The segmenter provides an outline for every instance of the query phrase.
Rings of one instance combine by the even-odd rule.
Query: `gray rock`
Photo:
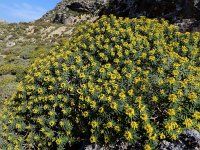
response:
[[[75,23],[75,18],[71,16],[67,18],[63,18],[65,19],[63,21],[65,25],[71,25]]]
[[[24,42],[25,40],[25,38],[23,37],[19,37],[19,38],[14,41],[17,42]]]
[[[200,150],[200,134],[197,130],[191,129],[187,129],[189,130],[185,130],[180,136],[180,140],[185,144],[188,149],[190,148],[192,149],[196,149],[198,148]]]
[[[5,42],[6,41],[10,40],[13,36],[14,35],[9,35],[5,38]]]
[[[200,9],[200,0],[194,0],[194,5],[199,11]]]
[[[178,140],[173,142],[163,141],[160,145],[158,150],[200,150],[200,133],[197,131],[193,129],[187,129],[189,130],[185,130],[179,137]]]
[[[15,42],[11,41],[10,41],[6,43],[6,47],[10,48],[11,47],[15,46],[17,44]]]
[[[48,22],[50,21],[52,22],[66,24],[70,24],[74,21],[69,17],[74,17],[79,16],[82,14],[89,14],[93,16],[98,16],[99,12],[104,9],[107,5],[109,1],[110,0],[63,0],[59,3],[58,3],[56,7],[52,10],[48,12],[44,15],[42,17],[40,20]]]
[[[92,145],[88,145],[84,147],[84,150],[106,150],[104,148],[99,146],[100,145],[94,144],[90,144]]]
[[[161,144],[158,150],[185,150],[184,147],[184,145],[180,143],[171,143],[167,141],[164,140]]]
[[[119,140],[115,145],[113,144],[105,145],[101,146],[97,144],[93,144],[83,143],[82,149],[81,147],[79,150],[139,150],[138,148],[134,148],[134,146],[129,143],[122,140]]]
[[[180,30],[180,31],[184,32],[190,30],[192,30],[192,27],[191,26],[197,21],[194,19],[183,19],[181,20],[177,20],[174,24],[178,26],[179,26]]]
[[[74,28],[73,28],[69,30],[64,33],[65,36],[69,36],[72,35]]]

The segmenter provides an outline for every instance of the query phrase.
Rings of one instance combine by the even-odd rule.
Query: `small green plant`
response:
[[[17,58],[14,54],[10,54],[8,55],[3,59],[7,62],[5,63],[10,63],[15,61]]]
[[[22,66],[11,64],[7,64],[0,66],[0,75],[4,75],[9,74],[15,75],[24,71],[24,66]]]
[[[160,141],[164,139],[171,140],[176,140],[179,134],[184,130],[188,128],[195,128],[200,131],[200,82],[199,49],[200,33],[179,33],[177,27],[169,24],[163,20],[140,18],[139,19],[117,18],[115,16],[103,17],[94,23],[90,23],[78,28],[71,40],[61,47],[53,51],[42,59],[38,59],[33,63],[24,80],[18,87],[18,92],[13,96],[12,100],[5,101],[5,107],[8,109],[2,109],[0,120],[0,136],[3,140],[1,145],[6,145],[10,148],[23,148],[64,149],[71,142],[83,140],[88,140],[92,143],[107,144],[114,143],[120,139],[127,141],[134,145],[140,143],[145,150],[155,149]]]
[[[15,77],[11,76],[6,77],[4,78],[3,76],[2,80],[0,77],[0,86],[6,85],[8,83],[12,82],[16,80]]]
[[[17,85],[16,81],[16,77],[11,75],[4,75],[6,76],[1,76],[0,79],[0,105],[3,105],[2,104],[3,100],[6,98],[8,98],[12,96],[13,92],[16,88],[17,86],[15,85]],[[0,107],[1,110],[1,106],[0,106]]]

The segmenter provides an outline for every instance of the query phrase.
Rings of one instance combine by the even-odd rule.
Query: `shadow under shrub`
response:
[[[10,148],[21,148],[63,149],[72,143],[84,140],[90,140],[91,143],[108,144],[117,142],[120,138],[134,145],[140,143],[145,150],[155,149],[162,139],[172,140],[176,140],[179,134],[187,128],[195,128],[200,132],[200,87],[199,44],[200,38],[199,33],[179,33],[177,27],[169,24],[163,20],[140,18],[139,19],[117,18],[115,16],[103,17],[94,23],[87,24],[77,29],[74,35],[68,43],[49,54],[42,59],[36,59],[29,69],[24,81],[18,86],[18,91],[11,100],[5,101],[5,108],[1,110],[1,115],[0,119],[1,127],[0,137],[3,137],[5,145]]]

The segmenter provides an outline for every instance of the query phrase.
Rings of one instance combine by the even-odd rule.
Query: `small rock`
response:
[[[13,36],[14,35],[9,35],[5,38],[5,42],[6,41],[10,40]]]
[[[93,16],[95,17],[91,17],[89,21],[90,22],[94,22],[99,19],[99,16]]]
[[[200,9],[200,0],[194,0],[194,5],[199,11]]]
[[[20,37],[14,41],[18,42],[24,42],[25,41],[24,37]]]
[[[69,36],[72,35],[74,28],[71,29],[65,32],[65,36]]]
[[[161,144],[158,150],[185,150],[184,147],[184,145],[180,143],[174,143],[176,142],[172,143],[164,140]]]
[[[67,25],[73,25],[75,21],[75,18],[71,16],[65,19],[64,20],[64,24]]]
[[[200,134],[197,130],[191,129],[187,129],[189,130],[185,130],[180,136],[180,140],[186,145],[186,147],[194,149],[197,148],[200,150]]]
[[[8,48],[15,46],[17,44],[15,42],[11,41],[10,41],[6,43],[6,47],[10,47]]]
[[[34,30],[35,26],[28,26],[28,28],[26,28],[27,35],[33,34],[35,30],[35,28]]]
[[[100,145],[94,144],[90,144],[92,145],[88,145],[83,149],[86,150],[105,150],[99,146]]]
[[[61,36],[63,32],[64,33],[66,30],[66,26],[61,26],[63,27],[60,27],[55,30],[48,35],[48,38],[50,38],[56,35]]]
[[[180,31],[185,32],[189,30],[190,29],[191,31],[191,28],[192,24],[197,20],[194,19],[181,19],[183,20],[179,20],[175,23],[173,24],[179,26],[180,30]]]
[[[79,150],[138,150],[134,148],[133,149],[133,145],[129,143],[122,140],[121,142],[121,140],[119,141],[114,145],[114,144],[105,145],[99,146],[101,145],[93,144],[83,143],[83,147]]]
[[[178,140],[177,140],[173,142],[169,142],[164,140],[160,145],[158,150],[200,150],[200,133],[196,130],[192,129],[188,129],[186,130],[179,136]]]

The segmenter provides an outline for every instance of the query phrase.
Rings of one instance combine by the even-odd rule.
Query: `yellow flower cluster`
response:
[[[133,139],[133,136],[131,132],[129,131],[125,131],[124,135],[125,139],[129,141]]]
[[[191,127],[193,123],[192,119],[188,118],[186,118],[183,123],[186,127],[187,128]]]
[[[169,131],[173,130],[177,128],[178,128],[178,126],[177,122],[168,122],[165,126],[166,130]]]

